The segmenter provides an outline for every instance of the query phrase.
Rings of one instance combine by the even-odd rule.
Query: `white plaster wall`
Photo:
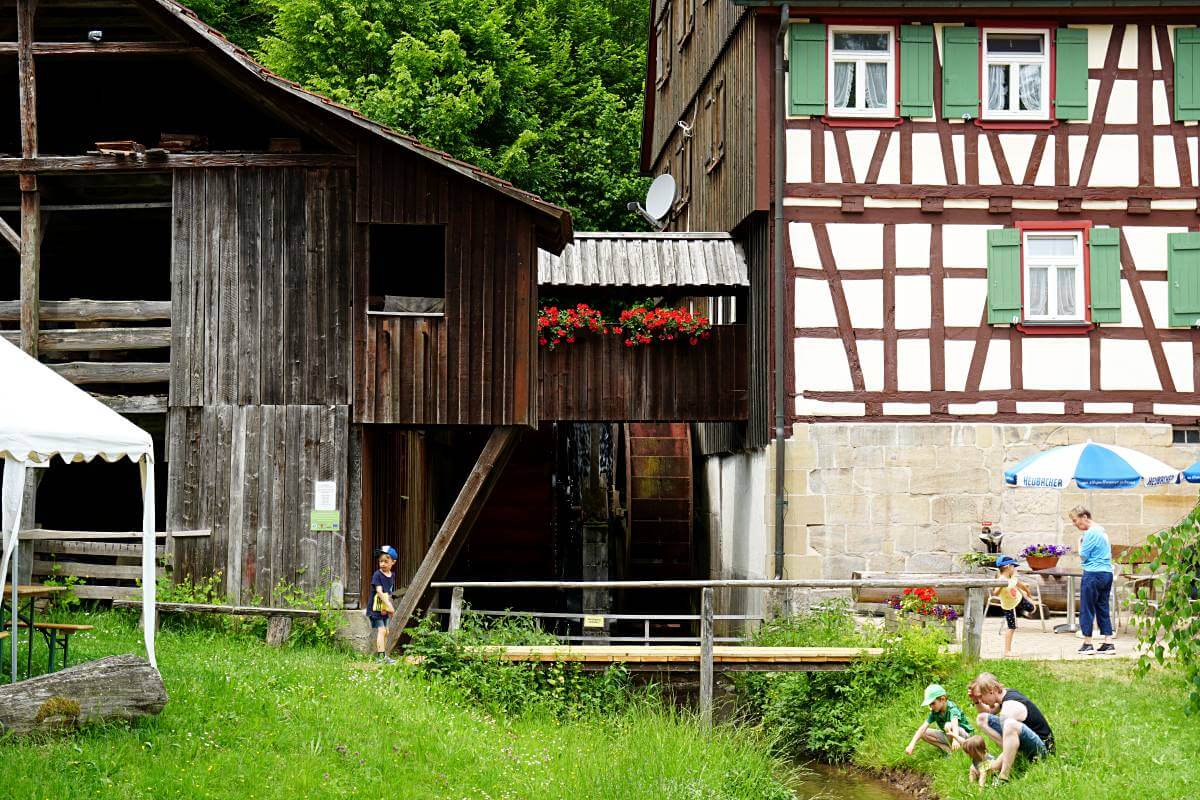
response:
[[[854,171],[853,181],[861,183],[865,181],[880,133],[874,130],[847,130],[846,136],[851,159],[851,164]],[[851,176],[845,176],[844,180],[849,181]]]
[[[788,226],[794,266],[798,268],[821,268],[822,266],[818,252],[811,223],[791,222]]]
[[[1194,384],[1192,346],[1190,342],[1164,342],[1163,346],[1165,355],[1176,390],[1180,392],[1193,392],[1197,390]]]
[[[795,326],[801,328],[828,327],[837,327],[837,320],[828,281],[802,278],[795,281],[795,297],[796,307]]]
[[[1134,135],[1111,134],[1101,137],[1088,186],[1099,187],[1135,187],[1139,185],[1138,166],[1138,138]]]
[[[798,397],[796,401],[796,416],[826,416],[849,417],[860,417],[865,415],[865,403],[821,401],[803,397]]]
[[[1085,151],[1088,137],[1085,135],[1070,135],[1068,138],[1068,154],[1070,182],[1073,186],[1078,183],[1081,169],[1084,151]],[[1090,91],[1090,96],[1095,97],[1094,93]]]
[[[852,387],[850,372],[845,350],[841,339],[811,338],[796,338],[795,345],[796,369],[796,389],[801,392],[805,390],[826,391],[849,391]]]
[[[811,132],[807,130],[787,130],[785,134],[787,145],[786,180],[789,183],[805,183],[812,181],[811,166]]]
[[[1180,187],[1180,179],[1177,159],[1174,147],[1174,139],[1170,136],[1154,136],[1153,141],[1153,149],[1155,185],[1161,187]]]
[[[945,278],[943,284],[945,325],[952,327],[973,327],[980,325],[987,294],[987,280],[980,278]]]
[[[1127,25],[1125,29],[1125,33],[1121,48],[1118,64],[1118,69],[1136,69],[1138,65],[1139,52],[1138,41],[1138,25]]]
[[[824,160],[825,168],[825,182],[834,183],[842,182],[845,178],[841,175],[840,166],[840,162],[836,154],[837,153],[836,146],[832,132],[825,130],[824,137],[825,140],[824,145],[826,156]]]
[[[1167,281],[1141,281],[1140,285],[1146,298],[1153,324],[1156,328],[1165,328],[1169,326],[1168,291]],[[1132,313],[1137,316],[1136,307]],[[1124,317],[1124,306],[1122,312]]]
[[[912,137],[913,143],[913,183],[919,185],[946,185],[946,179],[938,135],[934,133],[914,133]]]
[[[1022,372],[1025,389],[1073,389],[1086,390],[1090,388],[1090,340],[1084,337],[1031,337],[1025,339],[1022,348]]]
[[[1133,80],[1125,80],[1119,79],[1114,81],[1105,119],[1108,124],[1134,124],[1138,123],[1137,114],[1138,107],[1137,100],[1137,82]]]
[[[1000,225],[968,225],[948,224],[943,226],[943,264],[947,267],[969,267],[980,268],[987,266],[987,230],[1004,227]]]
[[[893,135],[889,140],[884,155],[878,180],[878,184],[900,184],[900,178],[899,135]]]
[[[964,391],[974,350],[974,341],[948,340],[944,341],[945,356],[944,360],[946,388],[949,391]]]
[[[930,373],[930,344],[928,339],[902,339],[897,342],[897,368],[898,390],[903,391],[929,391],[931,386]]]
[[[990,341],[981,377],[980,391],[1001,390],[1011,389],[1010,364],[1010,346],[1008,340],[998,340],[994,338]]]
[[[1122,230],[1122,234],[1127,242],[1134,264],[1138,269],[1163,270],[1167,269],[1168,251],[1168,234],[1187,231],[1187,227],[1125,226]]]
[[[1088,55],[1089,69],[1099,69],[1103,68],[1108,45],[1108,41],[1112,31],[1112,25],[1095,25],[1077,26],[1073,25],[1070,27],[1084,27],[1088,32]]]
[[[841,285],[846,298],[852,326],[856,328],[883,328],[883,280],[870,279],[868,280],[844,280]]]
[[[1161,386],[1157,374],[1148,342],[1136,340],[1121,340],[1101,339],[1101,390],[1160,390]]]
[[[1153,84],[1152,98],[1153,118],[1154,125],[1165,125],[1172,123],[1172,112],[1167,100],[1165,85],[1163,81],[1155,80]]]
[[[884,387],[884,348],[882,340],[877,340],[858,339],[856,343],[857,350],[864,381],[864,386],[867,391],[882,391]]]
[[[981,185],[997,185],[1001,183],[998,170],[993,157],[990,145],[985,141],[980,140],[977,152],[978,158],[979,181]],[[1010,162],[1010,173],[1014,171]]]
[[[929,268],[931,226],[927,224],[896,224],[896,258],[898,267]]]
[[[1000,134],[998,138],[1001,145],[1014,182],[1021,183],[1029,163],[1036,136],[1029,134]]]
[[[829,223],[827,228],[831,246],[838,269],[880,269],[882,265],[883,241],[883,226],[878,224]]]
[[[931,325],[931,279],[927,276],[897,276],[895,280],[896,286],[896,307],[895,312],[897,329],[929,329]]]

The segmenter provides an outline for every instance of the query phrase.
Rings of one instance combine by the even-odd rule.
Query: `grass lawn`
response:
[[[649,708],[559,724],[543,715],[500,720],[458,701],[452,694],[398,667],[376,668],[360,656],[324,648],[273,649],[252,638],[205,630],[173,630],[166,626],[158,638],[158,656],[170,700],[160,717],[133,725],[95,726],[77,734],[0,741],[0,795],[7,800],[226,798],[232,800],[318,798],[654,798],[704,799],[778,797],[780,765],[755,735],[722,730],[705,736],[687,716]],[[71,641],[72,663],[141,649],[134,617],[108,613],[72,615],[98,628]]]
[[[966,685],[978,671],[993,671],[1006,686],[1025,692],[1044,712],[1056,735],[1057,755],[1027,768],[1019,761],[1009,786],[988,787],[982,794],[987,796],[1065,800],[1190,800],[1200,796],[1200,720],[1184,716],[1185,685],[1175,673],[1157,671],[1142,680],[1133,678],[1131,661],[1097,659],[1083,662],[986,661],[979,670],[958,670],[944,683],[953,700],[974,716],[966,697]],[[903,752],[922,717],[920,693],[892,698],[869,714],[865,738],[854,757],[856,762],[868,768],[897,767],[921,770],[932,774],[934,791],[945,800],[981,797],[981,791],[966,780],[969,761],[963,754],[948,759],[922,743],[912,758]]]

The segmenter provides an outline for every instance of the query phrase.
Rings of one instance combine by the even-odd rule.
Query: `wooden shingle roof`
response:
[[[544,250],[539,252],[538,281],[541,286],[657,287],[685,286],[704,287],[749,287],[747,260],[741,247],[728,233],[656,233],[576,232],[573,244],[567,245],[558,257]]]

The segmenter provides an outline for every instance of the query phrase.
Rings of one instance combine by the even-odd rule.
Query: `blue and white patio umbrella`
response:
[[[1181,481],[1181,471],[1140,452],[1118,446],[1089,442],[1081,444],[1062,446],[1038,453],[1023,460],[1004,473],[1006,483],[1013,486],[1035,488],[1065,488],[1072,480],[1081,489],[1111,489],[1135,487],[1144,482],[1148,486],[1175,484]]]
[[[1191,483],[1200,483],[1200,460],[1187,468],[1182,473],[1185,480]]]

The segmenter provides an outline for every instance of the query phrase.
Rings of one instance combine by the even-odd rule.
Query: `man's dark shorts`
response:
[[[1018,752],[1033,761],[1049,755],[1048,745],[1031,729],[1022,722],[1019,733],[1019,745]],[[988,714],[987,725],[998,734],[1003,734],[1003,718],[996,715]]]

